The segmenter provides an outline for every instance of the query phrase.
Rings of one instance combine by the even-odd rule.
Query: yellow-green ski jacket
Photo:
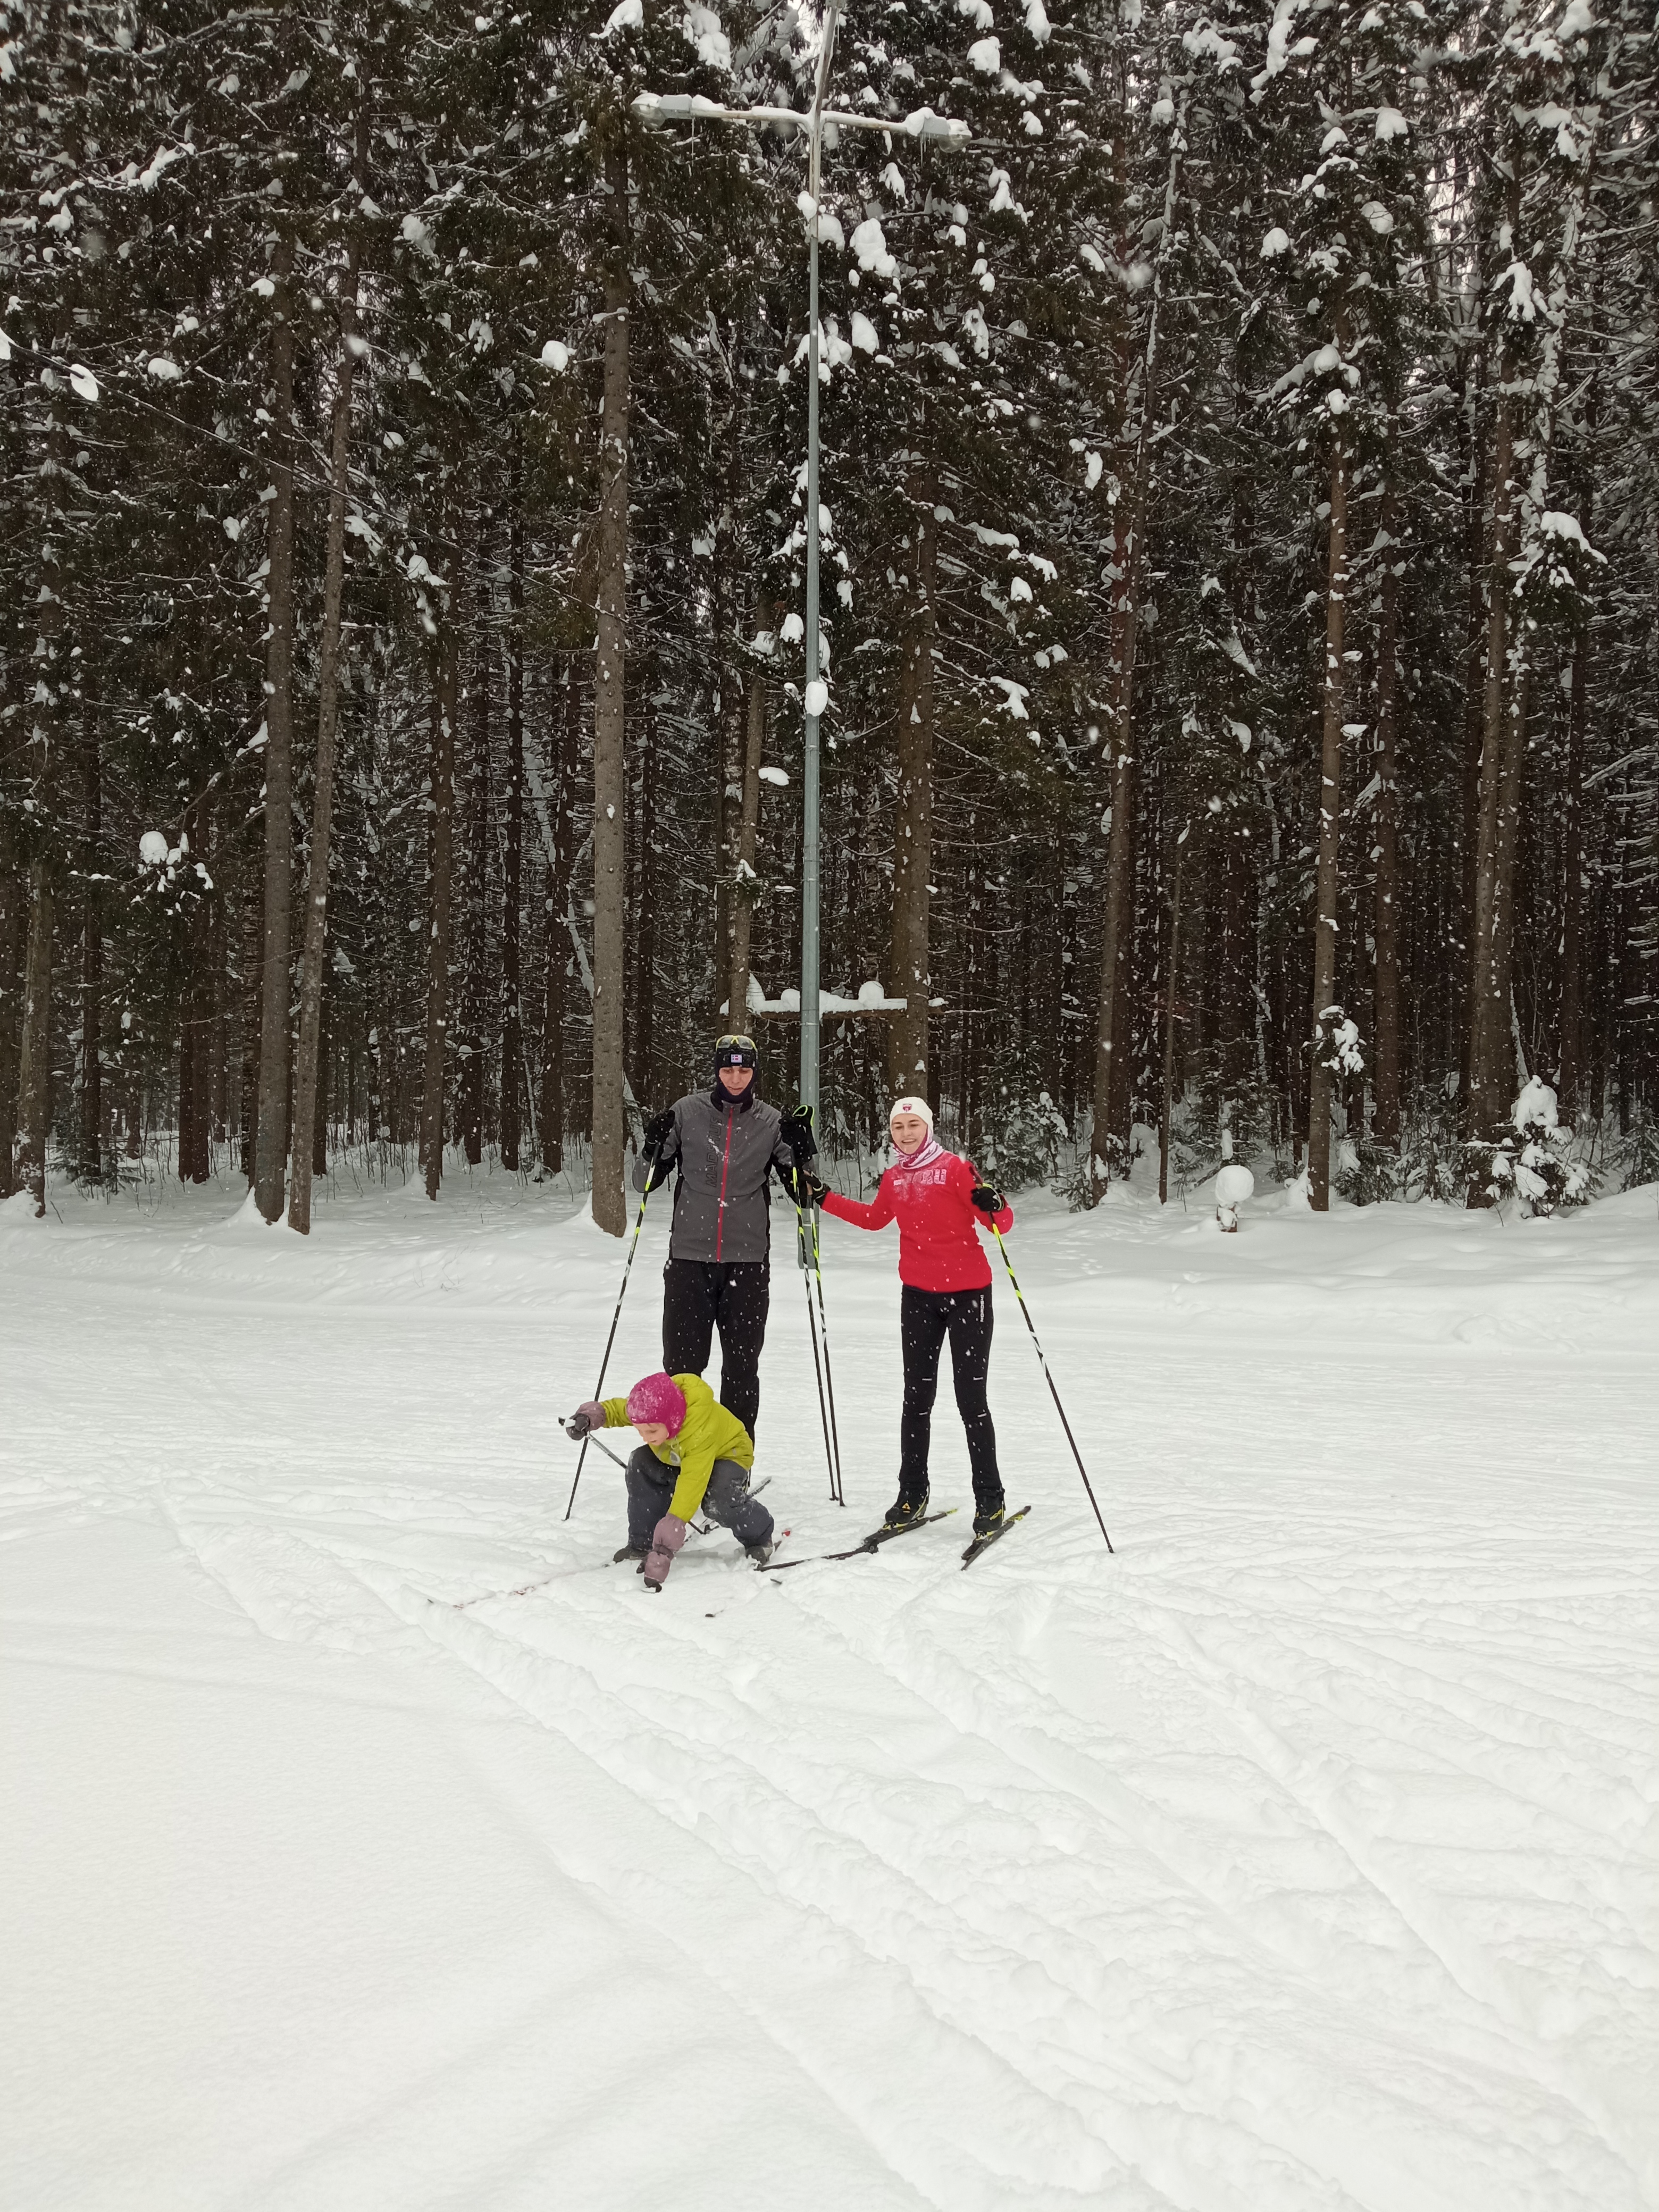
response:
[[[718,1401],[707,1383],[699,1376],[682,1373],[672,1377],[686,1400],[686,1415],[678,1434],[664,1443],[648,1447],[660,1462],[678,1468],[678,1476],[668,1510],[683,1520],[690,1520],[702,1504],[716,1460],[725,1459],[750,1469],[753,1459],[753,1441],[738,1419]],[[629,1427],[625,1397],[601,1401],[608,1428]]]

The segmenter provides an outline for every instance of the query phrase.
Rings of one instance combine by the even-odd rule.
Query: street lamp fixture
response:
[[[806,520],[805,742],[803,789],[799,1099],[817,1114],[819,1103],[820,1017],[820,789],[819,725],[828,696],[819,674],[818,216],[823,127],[869,131],[960,149],[971,140],[968,125],[924,107],[901,119],[826,110],[824,104],[842,0],[827,0],[812,105],[807,112],[773,106],[728,107],[699,94],[641,93],[631,104],[635,118],[647,126],[708,121],[787,128],[805,133],[808,140],[809,253],[809,367]],[[728,1018],[739,1020],[742,1010],[732,1008]]]

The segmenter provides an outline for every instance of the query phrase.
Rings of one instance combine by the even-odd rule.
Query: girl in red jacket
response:
[[[927,1513],[929,1492],[928,1464],[931,1425],[941,1350],[947,1334],[951,1342],[956,1398],[966,1432],[975,1498],[974,1534],[987,1534],[1000,1526],[1006,1507],[986,1390],[993,1326],[992,1271],[976,1231],[981,1220],[1006,1233],[1013,1215],[1001,1194],[981,1181],[969,1161],[945,1151],[933,1138],[932,1112],[924,1098],[905,1096],[894,1103],[889,1122],[896,1159],[883,1176],[875,1200],[866,1205],[843,1197],[810,1180],[811,1194],[829,1214],[872,1231],[896,1219],[900,1227],[901,1335],[905,1379],[899,1495],[885,1519],[888,1528],[906,1526]]]

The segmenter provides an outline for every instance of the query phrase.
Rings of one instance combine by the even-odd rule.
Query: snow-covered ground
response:
[[[692,1540],[659,1599],[607,1559],[623,1535],[619,1476],[591,1456],[573,1518],[562,1520],[574,1455],[554,1419],[591,1388],[623,1255],[560,1199],[459,1177],[434,1209],[411,1190],[324,1203],[310,1243],[250,1224],[229,1187],[139,1206],[59,1200],[63,1219],[0,1208],[0,1724],[3,1744],[1,2203],[15,2212],[1626,2212],[1659,2201],[1659,1884],[1655,1884],[1659,1224],[1652,1188],[1546,1224],[1414,1206],[1313,1217],[1254,1206],[1239,1237],[1131,1198],[1088,1218],[1028,1206],[1011,1243],[1119,1549],[1106,1556],[1006,1283],[1000,1283],[992,1396],[1019,1530],[963,1576],[964,1515],[864,1560],[757,1577],[721,1535]],[[894,1244],[829,1224],[825,1253],[849,1509],[828,1504],[799,1278],[777,1267],[758,1462],[795,1552],[824,1549],[872,1527],[892,1492],[898,1382]],[[665,1217],[649,1221],[611,1374],[619,1386],[653,1365]],[[967,1504],[965,1460],[946,1385],[936,1425],[934,1501]]]

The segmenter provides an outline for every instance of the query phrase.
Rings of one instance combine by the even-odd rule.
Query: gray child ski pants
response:
[[[716,1460],[700,1510],[711,1521],[727,1528],[745,1547],[770,1540],[774,1523],[768,1510],[749,1496],[750,1471],[732,1460]],[[641,1445],[630,1455],[627,1473],[629,1547],[641,1550],[648,1548],[657,1522],[668,1510],[679,1469],[659,1460],[648,1447]]]

